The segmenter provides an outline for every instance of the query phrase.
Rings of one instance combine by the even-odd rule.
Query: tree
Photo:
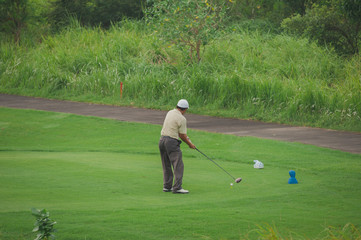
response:
[[[56,0],[52,2],[51,10],[49,14],[50,21],[52,22],[53,26],[60,27],[68,25],[70,21],[70,17],[76,18],[80,23],[84,25],[88,24],[91,18],[92,13],[94,5],[88,0]]]
[[[237,19],[262,19],[267,20],[279,26],[280,22],[285,18],[297,13],[303,15],[305,12],[305,4],[308,0],[239,0],[235,1],[232,7],[228,13],[232,18]]]
[[[357,0],[344,0],[343,7],[344,10],[348,18],[353,25],[354,27],[354,44],[356,48],[354,52],[359,54],[359,46],[358,48],[361,33],[361,1]]]
[[[343,5],[342,5],[349,19],[354,22],[358,24],[361,24],[361,1],[357,0],[344,0]]]
[[[20,40],[22,31],[26,26],[29,15],[28,7],[29,7],[29,0],[0,0],[0,27],[1,31],[11,33],[14,39],[14,42],[18,44]]]
[[[101,25],[101,26],[106,28],[110,26],[112,22],[116,22],[121,20],[125,17],[130,18],[142,18],[142,6],[145,0],[121,0],[123,1],[115,0],[55,0],[52,4],[52,9],[50,13],[50,18],[53,24],[59,27],[67,26],[70,22],[70,17],[76,18],[82,25],[95,26]]]
[[[121,0],[123,1],[115,0],[95,0],[95,6],[93,14],[93,20],[92,25],[100,24],[106,28],[110,26],[112,22],[116,22],[121,20],[125,17],[130,18],[143,18],[142,6],[146,0]]]
[[[176,45],[182,48],[184,47],[187,49],[190,62],[199,62],[201,59],[201,51],[205,46],[216,34],[218,30],[222,27],[222,23],[226,18],[226,12],[227,6],[224,0],[222,4],[212,0],[155,0],[153,1],[148,1],[148,7],[145,12],[147,24],[154,28],[162,37],[166,41]]]
[[[330,0],[312,4],[306,11],[305,15],[302,16],[298,14],[292,17],[284,19],[281,26],[287,31],[317,40],[320,43],[325,43],[334,47],[336,51],[342,54],[359,54],[359,40],[361,37],[361,9],[361,1],[357,0]]]

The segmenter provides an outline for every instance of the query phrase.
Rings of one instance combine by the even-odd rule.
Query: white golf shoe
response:
[[[163,192],[170,192],[174,189],[173,188],[169,189],[167,188],[163,188]]]
[[[189,192],[188,190],[182,189],[178,189],[180,190],[173,191],[173,193],[186,194],[190,193]]]

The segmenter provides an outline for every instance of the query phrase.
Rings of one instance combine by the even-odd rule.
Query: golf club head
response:
[[[238,183],[242,181],[242,178],[239,178],[235,179],[235,182]]]

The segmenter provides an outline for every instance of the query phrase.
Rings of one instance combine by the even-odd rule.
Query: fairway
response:
[[[126,122],[60,113],[0,108],[0,239],[35,239],[35,234],[31,232],[35,219],[31,214],[30,208],[46,208],[50,213],[51,218],[58,222],[55,226],[57,239],[243,239],[256,239],[261,236],[256,230],[261,226],[272,226],[284,237],[295,239],[321,239],[327,226],[343,227],[349,222],[360,228],[361,204],[361,155],[352,154],[300,144],[218,134],[189,130],[188,134],[196,146],[228,171],[234,176],[244,178],[241,183],[230,186],[232,179],[202,155],[182,144],[185,172],[183,186],[191,194],[183,195],[162,192],[162,171],[158,145],[161,126]],[[287,185],[290,169],[296,170],[297,185]],[[265,164],[265,169],[253,169],[253,162],[256,158]]]

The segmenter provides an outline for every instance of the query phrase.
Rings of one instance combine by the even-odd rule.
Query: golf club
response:
[[[226,173],[237,183],[241,182],[242,180],[242,178],[237,178],[237,179],[234,177],[228,172],[213,160],[206,155],[197,148],[195,148],[195,149],[209,160],[219,167],[220,168]]]

